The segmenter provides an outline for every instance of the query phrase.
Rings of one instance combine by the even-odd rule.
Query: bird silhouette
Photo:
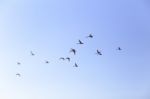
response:
[[[77,62],[76,64],[75,62],[74,67],[78,67]]]
[[[21,63],[19,62],[17,62],[17,65],[21,65]]]
[[[71,48],[70,52],[72,52],[75,56],[76,54],[76,50],[72,48]]]
[[[79,39],[77,44],[85,44],[80,40]]]
[[[65,58],[64,57],[60,57],[59,60],[63,60],[64,62]]]
[[[118,47],[117,50],[121,51],[122,50],[121,47]]]
[[[102,55],[102,54],[98,49],[96,53],[98,55]]]
[[[86,37],[89,38],[93,38],[93,36],[94,35],[90,34]]]
[[[19,73],[15,74],[19,77],[21,77],[21,74]]]
[[[45,63],[48,64],[50,62],[46,60]]]
[[[31,50],[30,54],[33,56],[35,55]]]
[[[66,57],[66,58],[70,63],[71,58],[70,60],[70,57]]]

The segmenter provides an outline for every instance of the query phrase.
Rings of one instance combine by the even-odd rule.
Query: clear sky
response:
[[[1,0],[0,3],[0,98],[3,99],[150,99],[150,27],[150,2],[147,0]],[[67,57],[67,56],[71,57],[71,63],[60,61],[58,57]],[[73,55],[69,53],[70,48],[74,48],[77,49],[77,55]],[[97,49],[101,50],[103,55],[99,56],[95,55]],[[94,39],[87,39],[86,36],[91,33],[94,35]],[[76,44],[80,38],[85,44],[80,46]],[[77,68],[73,67],[75,61],[80,66]],[[123,50],[118,52],[116,49],[119,45]],[[36,55],[31,57],[30,51],[33,51]],[[49,60],[50,64],[44,64],[45,60]],[[15,73],[20,73],[22,77],[17,77]],[[21,66],[17,66],[17,62],[21,62]]]

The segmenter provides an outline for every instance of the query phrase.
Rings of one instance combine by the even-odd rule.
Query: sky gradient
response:
[[[150,2],[147,0],[54,0],[0,0],[0,57],[0,98],[3,99],[150,99],[150,27]],[[59,61],[59,57],[67,57],[67,56],[71,57],[71,63]],[[74,48],[77,49],[77,55],[73,55],[69,53],[70,48]],[[103,54],[102,56],[95,55],[97,49],[101,50]],[[80,46],[76,44],[80,38],[85,44]],[[91,33],[95,36],[92,40],[85,37]],[[118,52],[116,49],[119,45],[123,50]],[[78,68],[74,68],[73,66],[75,62],[80,66]],[[31,57],[30,51],[33,51],[36,55]],[[50,64],[44,64],[45,60],[49,60]],[[20,78],[15,75],[16,73],[20,73],[21,77]],[[20,67],[15,63],[21,62]]]

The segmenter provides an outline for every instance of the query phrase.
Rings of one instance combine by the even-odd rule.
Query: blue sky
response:
[[[1,0],[0,5],[0,61],[0,98],[3,99],[68,99],[150,99],[150,60],[149,62],[150,56],[150,13],[149,14],[150,6],[150,2],[147,0],[69,0],[18,0]],[[71,63],[59,61],[59,57],[66,57],[71,57]],[[76,57],[69,53],[70,48],[78,49]],[[91,33],[94,35],[94,39],[86,39],[85,37]],[[103,54],[102,56],[95,55],[97,49],[101,50]],[[80,46],[76,44],[80,38],[85,44]],[[80,68],[74,68],[73,66],[76,61]],[[122,51],[117,51],[116,48],[121,45]],[[22,75],[20,78],[16,77],[15,73],[19,73]],[[32,57],[29,51],[33,51],[36,55]],[[44,63],[45,60],[50,60],[49,64]],[[20,67],[15,63],[21,62]]]

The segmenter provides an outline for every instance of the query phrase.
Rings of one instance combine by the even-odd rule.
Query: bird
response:
[[[75,62],[74,67],[78,67],[77,62],[76,64]]]
[[[60,57],[59,60],[63,60],[64,62],[65,58],[64,57]]]
[[[90,34],[86,37],[89,38],[93,38],[93,36],[94,35]]]
[[[122,50],[121,47],[118,47],[117,50],[121,51]]]
[[[19,77],[21,77],[21,74],[19,73],[15,74]]]
[[[31,50],[30,54],[33,56],[35,55]]]
[[[85,44],[80,40],[79,39],[77,44]]]
[[[48,64],[50,62],[46,60],[45,63]]]
[[[75,56],[77,51],[75,49],[71,48],[70,52],[72,52]]]
[[[98,49],[96,54],[98,55],[102,55],[102,54]]]
[[[17,65],[21,65],[21,63],[19,62],[17,62]]]
[[[66,58],[70,63],[70,57],[66,57]]]

